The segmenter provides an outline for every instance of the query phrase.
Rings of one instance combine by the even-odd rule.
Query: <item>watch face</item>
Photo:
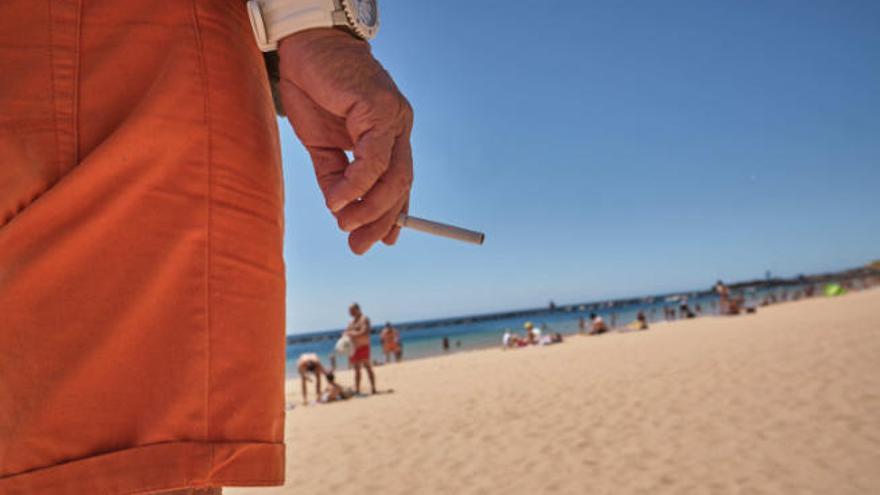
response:
[[[377,5],[376,0],[352,0],[356,7],[358,22],[366,26],[371,27],[376,26],[378,19]]]

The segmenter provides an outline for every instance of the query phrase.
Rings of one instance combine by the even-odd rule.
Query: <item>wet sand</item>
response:
[[[377,367],[379,389],[394,389],[393,393],[332,404],[296,408],[287,414],[288,467],[286,488],[226,488],[228,494],[358,493],[411,494],[455,493],[494,494],[637,494],[740,493],[857,494],[880,493],[880,289],[830,299],[815,299],[761,308],[756,316],[712,317],[655,325],[649,331],[571,338],[561,345],[503,351],[497,348]],[[299,382],[288,382],[289,401],[299,404]],[[350,372],[340,372],[340,384],[353,383]]]

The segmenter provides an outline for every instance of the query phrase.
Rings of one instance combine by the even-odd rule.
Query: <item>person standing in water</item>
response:
[[[398,330],[393,327],[390,322],[386,322],[384,327],[380,334],[380,339],[382,343],[385,360],[385,364],[391,362],[391,356],[394,356],[395,361],[399,362],[401,358],[400,338]]]
[[[369,379],[372,393],[376,394],[375,378],[370,356],[370,321],[362,312],[358,304],[355,303],[350,306],[349,310],[352,320],[349,324],[344,333],[351,341],[354,348],[354,352],[349,358],[350,365],[354,367],[355,375],[355,392],[360,394],[361,372],[361,368],[365,367]]]

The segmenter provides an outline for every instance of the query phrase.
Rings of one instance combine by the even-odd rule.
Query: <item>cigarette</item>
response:
[[[401,213],[397,221],[397,225],[426,233],[449,238],[478,245],[482,245],[485,237],[485,233],[470,230],[454,226],[420,218]]]

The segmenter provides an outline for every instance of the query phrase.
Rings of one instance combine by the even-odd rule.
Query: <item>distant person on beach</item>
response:
[[[561,343],[563,342],[563,337],[560,333],[556,332],[552,333],[546,332],[539,338],[538,344],[543,346],[546,345]]]
[[[509,329],[507,329],[502,339],[502,342],[505,346],[505,348],[515,348],[522,347],[530,345],[527,337],[520,337],[518,334],[514,333]]]
[[[585,334],[586,332],[586,322],[582,315],[580,316],[578,320],[578,333],[581,334]]]
[[[600,335],[607,332],[608,328],[601,316],[599,316],[595,313],[591,313],[590,317],[591,321],[591,329],[588,335]]]
[[[326,374],[326,376],[328,382],[327,386],[319,400],[320,402],[325,403],[348,399],[353,395],[353,391],[350,389],[346,390],[336,383],[334,373],[330,372]]]
[[[315,353],[304,353],[299,358],[297,362],[297,370],[301,380],[301,388],[303,405],[307,405],[307,382],[312,380],[309,375],[313,376],[316,382],[315,392],[316,398],[321,398],[321,377],[327,374],[318,357]]]
[[[725,315],[730,313],[729,300],[729,290],[725,284],[720,280],[718,280],[715,287],[715,291],[719,297],[719,314]]]
[[[444,351],[445,352],[449,350],[450,348],[449,338],[444,336],[442,340],[442,347]]]
[[[526,333],[525,337],[528,344],[534,344],[538,342],[539,337],[537,329],[535,329],[534,325],[529,321],[524,323],[524,328]]]
[[[513,335],[510,329],[505,329],[505,331],[502,337],[502,345],[503,349],[506,349],[512,346]]]
[[[355,373],[355,389],[356,393],[360,394],[361,372],[361,367],[366,368],[367,373],[370,383],[372,393],[376,394],[375,378],[370,357],[370,321],[362,312],[358,304],[355,303],[350,306],[349,310],[352,320],[349,324],[344,333],[351,341],[354,347],[354,351],[349,358],[350,365],[354,367]]]
[[[395,358],[395,362],[399,362],[402,361],[403,353],[403,343],[402,338],[399,331],[395,328],[396,345]]]
[[[638,329],[641,330],[647,330],[649,327],[645,313],[643,311],[639,311],[637,315]]]
[[[385,326],[380,334],[380,339],[382,343],[385,360],[386,364],[390,362],[392,355],[397,363],[400,361],[402,353],[401,348],[399,331],[392,326],[390,322],[386,322]]]
[[[695,314],[691,310],[686,300],[680,305],[680,319],[690,318],[694,318]]]
[[[744,296],[740,295],[738,296],[730,297],[728,304],[728,315],[739,315],[744,309],[745,301]]]

